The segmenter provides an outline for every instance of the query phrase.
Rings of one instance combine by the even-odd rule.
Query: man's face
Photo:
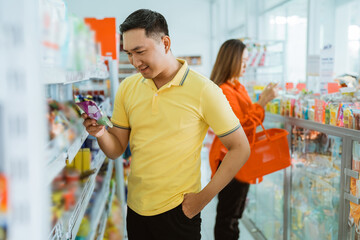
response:
[[[142,74],[144,78],[152,79],[159,75],[163,70],[166,65],[165,57],[166,53],[165,51],[165,47],[161,39],[156,39],[152,37],[147,37],[144,29],[131,29],[133,30],[126,31],[123,35],[123,47],[124,51],[128,54],[128,58],[131,64]]]

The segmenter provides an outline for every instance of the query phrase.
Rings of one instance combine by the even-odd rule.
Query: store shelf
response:
[[[107,173],[104,179],[105,179],[101,190],[98,194],[98,197],[93,207],[92,208],[91,217],[92,215],[91,223],[90,227],[91,231],[89,235],[88,240],[92,240],[95,238],[97,231],[96,232],[98,224],[99,225],[102,214],[104,211],[107,202],[109,198],[110,189],[111,175],[112,177],[113,168],[114,164],[112,160],[110,160],[108,166]]]
[[[66,163],[72,163],[73,160],[86,139],[89,135],[85,128],[82,124],[82,120],[81,118],[77,124],[80,129],[81,134],[75,139],[71,145],[60,152],[54,151],[48,149],[50,153],[48,157],[49,161],[46,167],[47,171],[46,172],[46,184],[50,184],[55,177],[59,174],[66,165]],[[111,114],[111,109],[110,98],[107,98],[104,102],[99,105],[99,107],[104,113]],[[61,138],[66,139],[66,132],[56,138]],[[63,140],[55,139],[51,142],[61,141]],[[51,152],[55,152],[54,156]],[[67,130],[70,131],[72,130]]]
[[[102,112],[108,116],[110,116],[112,114],[111,103],[110,98],[106,98],[104,102],[99,105],[99,107],[102,111]]]
[[[100,224],[98,231],[98,237],[95,239],[98,240],[103,240],[103,238],[105,231],[108,217],[109,217],[113,200],[114,198],[116,186],[116,184],[113,184],[112,186],[111,193],[107,207],[107,211],[104,211],[101,218]]]
[[[120,78],[124,78],[128,77],[132,75],[134,75],[134,73],[119,73],[118,77]]]
[[[320,132],[325,132],[330,135],[338,136],[343,137],[343,136],[347,137],[351,137],[353,140],[357,140],[360,141],[360,131],[331,125],[319,123],[314,121],[302,119],[291,117],[283,116],[278,114],[274,114],[267,112],[265,113],[267,120],[272,121],[283,121],[295,126]]]
[[[54,227],[51,232],[49,237],[47,238],[50,240],[62,240],[63,238],[63,231],[62,233],[63,225],[61,219]]]
[[[266,65],[262,66],[250,66],[246,67],[250,70],[257,69],[262,69],[275,68],[279,68],[284,66],[282,65]]]
[[[96,169],[94,174],[93,175],[89,177],[82,192],[81,196],[70,218],[67,223],[68,225],[66,229],[68,229],[66,232],[65,237],[68,239],[74,240],[75,239],[86,210],[90,199],[95,187],[95,179],[106,157],[104,153],[100,150],[96,156],[94,160],[91,165],[91,169]]]
[[[82,131],[81,132],[81,133],[68,148],[66,148],[59,153],[58,153],[54,156],[49,156],[49,161],[47,165],[46,166],[46,183],[49,184],[51,183],[53,179],[57,176],[66,165],[66,160],[70,163],[72,162],[75,156],[79,150],[86,139],[88,135],[87,130],[86,132],[85,127],[81,126]],[[64,136],[63,135],[59,136],[59,137],[63,138]],[[52,141],[57,141],[56,139]]]
[[[93,161],[91,165],[91,169],[95,169],[95,173],[90,176],[86,182],[82,190],[81,194],[73,211],[69,214],[64,214],[63,216],[57,223],[52,230],[48,239],[51,240],[56,240],[69,239],[73,240],[75,239],[90,199],[95,187],[95,179],[106,157],[102,151],[99,151]]]
[[[119,67],[119,69],[135,69],[135,67],[131,64],[121,64],[120,62]]]
[[[93,68],[86,71],[65,71],[61,69],[50,67],[43,67],[41,70],[43,80],[44,78],[44,83],[47,84],[69,84],[83,81],[93,79],[105,79],[109,77],[109,75],[108,71],[97,69],[95,65]]]

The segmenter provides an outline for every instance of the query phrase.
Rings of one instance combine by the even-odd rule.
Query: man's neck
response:
[[[153,80],[157,88],[159,89],[166,84],[172,80],[175,76],[181,67],[183,65],[178,61],[176,60],[173,56],[167,65],[167,68],[162,72],[155,78]]]

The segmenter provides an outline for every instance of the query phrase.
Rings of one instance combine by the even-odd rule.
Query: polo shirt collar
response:
[[[171,85],[178,86],[182,86],[184,83],[189,72],[189,68],[187,63],[186,61],[181,59],[178,59],[176,60],[182,64],[182,66],[179,70],[175,76],[170,82]]]
[[[168,86],[172,85],[177,86],[182,86],[184,83],[188,75],[189,71],[190,70],[186,61],[181,59],[178,59],[176,60],[182,64],[182,66],[174,77],[168,84]],[[145,78],[141,81],[149,83],[149,81],[154,81],[151,79],[145,79]]]

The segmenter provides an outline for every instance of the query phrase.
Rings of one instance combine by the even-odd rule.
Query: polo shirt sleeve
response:
[[[114,106],[113,112],[111,120],[114,126],[119,128],[126,129],[130,130],[130,127],[127,113],[125,109],[125,104],[124,100],[125,98],[124,93],[126,92],[125,89],[125,84],[126,86],[125,79],[120,85],[118,89],[117,93],[115,97]]]
[[[220,88],[216,84],[212,83],[203,89],[201,96],[200,105],[201,113],[205,121],[213,130],[215,134],[219,137],[223,137],[228,135],[235,131],[241,127],[239,120],[234,113],[228,101]]]

